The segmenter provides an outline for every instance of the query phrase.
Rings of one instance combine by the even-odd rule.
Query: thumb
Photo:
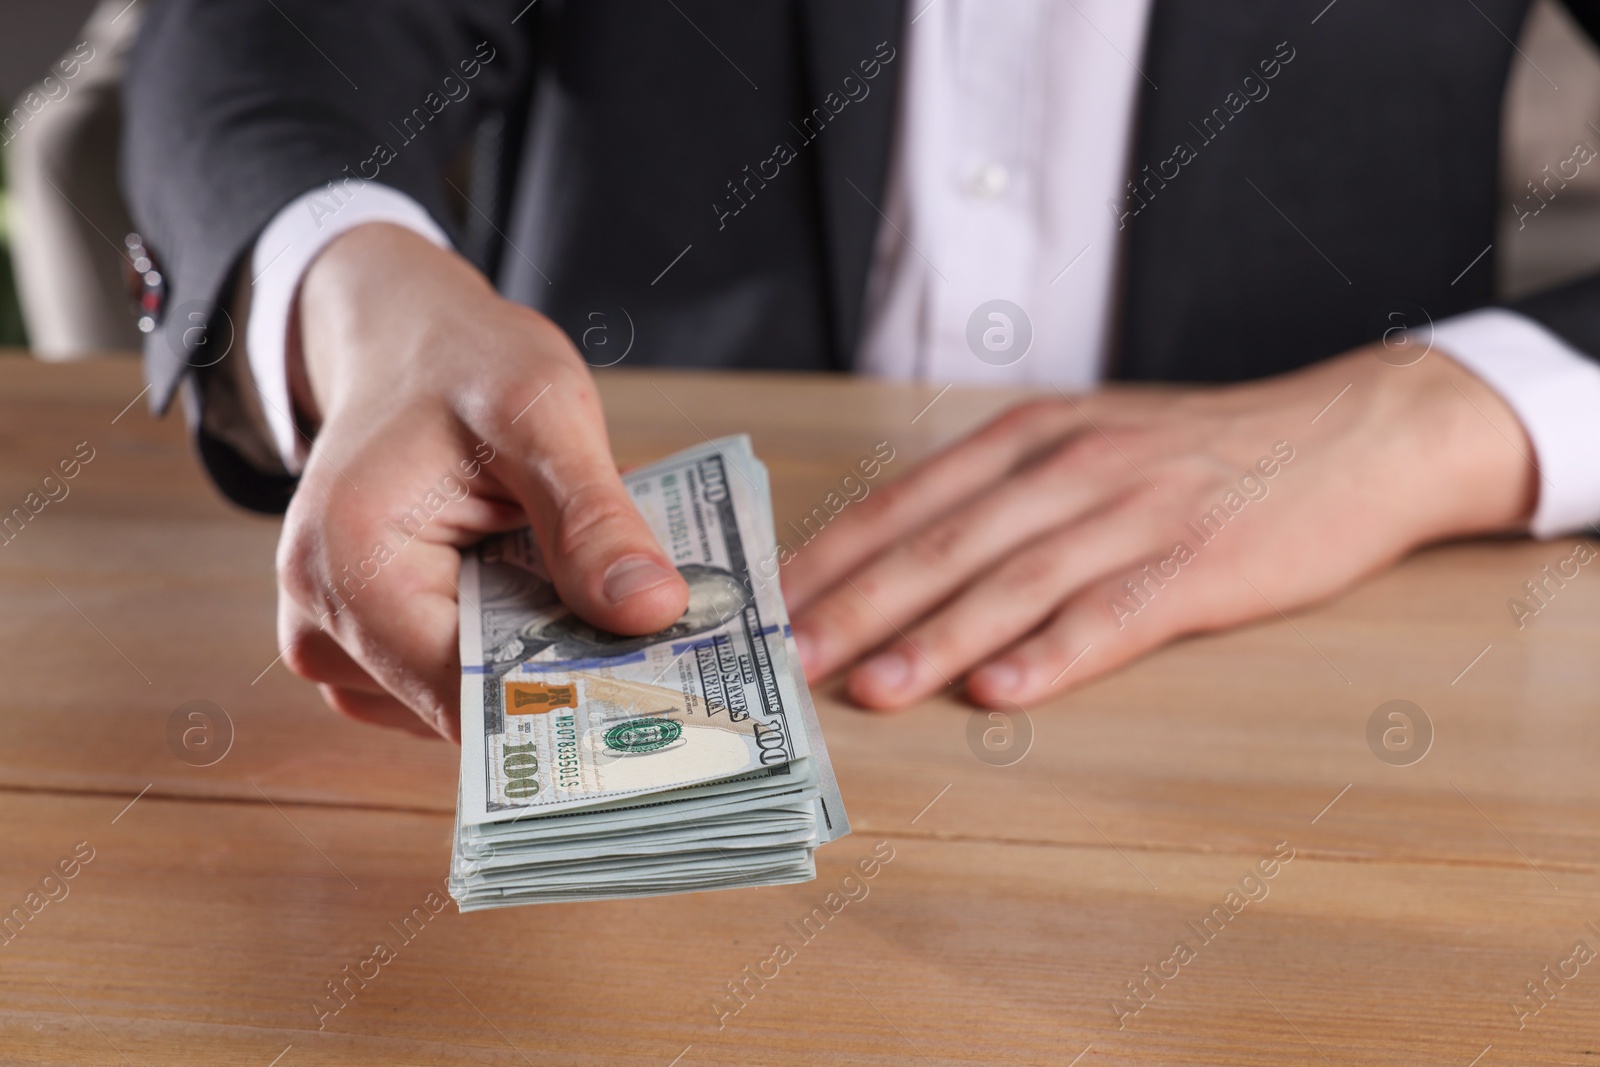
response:
[[[490,465],[499,483],[525,509],[562,602],[591,624],[621,634],[645,634],[666,628],[681,616],[688,605],[688,587],[666,556],[620,480],[611,452],[598,396],[586,373],[554,381],[512,420],[501,439],[505,453]]]

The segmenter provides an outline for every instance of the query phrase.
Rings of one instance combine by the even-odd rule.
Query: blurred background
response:
[[[152,0],[51,0],[47,3],[2,0],[4,32],[0,37],[0,140],[0,344],[27,345],[42,359],[70,359],[135,348],[139,342],[125,271],[125,237],[132,228],[116,185],[121,120],[118,87],[125,55]]]
[[[6,31],[0,38],[0,98],[10,110],[0,119],[0,346],[28,347],[41,359],[71,359],[135,349],[139,339],[127,283],[126,236],[132,227],[117,190],[116,162],[121,121],[117,81],[140,20],[156,0],[51,0],[47,3],[4,0],[0,7]],[[1499,295],[1510,298],[1600,268],[1600,165],[1587,165],[1548,202],[1533,199],[1531,183],[1570,158],[1579,142],[1600,153],[1600,52],[1553,0],[1538,0],[1518,41],[1525,60],[1514,64],[1505,104],[1501,180],[1503,206],[1496,248]]]

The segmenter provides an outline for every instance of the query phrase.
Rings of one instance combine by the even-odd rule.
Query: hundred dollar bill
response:
[[[830,768],[812,759],[816,719],[796,666],[777,583],[755,579],[751,571],[773,541],[765,472],[742,437],[718,440],[625,475],[624,483],[648,525],[691,589],[688,611],[669,629],[641,638],[597,631],[562,606],[530,530],[495,536],[464,555],[461,579],[462,737],[461,825],[471,827],[579,810],[618,807],[669,791],[686,799],[754,789],[760,795],[790,782],[819,807],[819,838],[826,841],[848,830]],[[827,782],[819,800],[819,773]]]
[[[804,684],[798,650],[790,628],[786,625],[788,659],[800,681],[797,685],[809,736],[815,739],[814,752],[819,791],[814,803],[819,845],[850,834],[850,828],[809,688]],[[756,568],[756,580],[776,579],[778,562],[769,477],[766,467],[750,453],[751,481],[756,486],[760,504],[755,516],[762,545],[769,546],[767,554]],[[748,447],[748,438],[741,439]]]

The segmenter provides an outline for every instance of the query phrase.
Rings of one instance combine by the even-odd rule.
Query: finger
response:
[[[375,695],[385,693],[384,688],[353,660],[325,630],[319,628],[299,631],[284,649],[284,663],[293,673],[313,682],[359,691]]]
[[[502,453],[486,470],[525,508],[562,601],[590,623],[617,633],[640,634],[663,629],[680,617],[688,605],[687,585],[669,561],[622,484],[611,454],[598,394],[582,363],[574,358],[575,370],[553,362],[549,378],[541,385],[530,385],[526,396],[496,397],[492,410],[497,424],[485,428]]]
[[[390,508],[373,493],[348,492],[342,477],[304,483],[289,507],[278,557],[280,593],[279,634],[290,667],[305,676],[341,690],[389,697],[408,707],[432,730],[449,737],[458,733],[459,665],[456,581],[460,565],[458,548],[431,538],[445,534],[445,519],[402,535],[389,521]],[[417,466],[432,470],[441,450],[415,440],[384,453],[383,463],[351,464],[348,469],[363,482],[376,486],[403,484],[403,472]],[[378,683],[378,693],[370,692],[365,679]]]
[[[460,740],[457,736],[442,735],[420,720],[410,708],[386,694],[376,695],[363,691],[328,685],[320,685],[319,690],[325,702],[336,711],[346,716],[369,724],[399,729],[417,736],[433,740]]]
[[[878,556],[807,607],[794,619],[794,630],[808,676],[822,677],[892,636],[898,628],[908,627],[980,573],[1047,531],[1076,520],[1140,481],[1134,471],[1113,452],[1103,436],[1093,433],[1079,433],[1015,475]]]
[[[967,694],[975,703],[990,707],[1036,702],[1111,671],[1161,644],[1152,630],[1144,630],[1125,640],[1109,631],[1093,604],[1093,594],[1087,593],[1062,608],[1039,632],[968,675]]]
[[[825,529],[826,535],[806,544],[783,568],[782,586],[792,612],[796,612],[880,551],[999,480],[1030,456],[1074,430],[1082,421],[1073,409],[1056,401],[1035,401],[1010,409],[976,432],[941,451],[902,478],[869,494],[860,504],[847,509]]]
[[[1227,628],[1271,614],[1275,611],[1232,569],[1204,559],[1181,569],[1176,577],[1162,587],[1150,586],[1143,570],[1122,572],[1091,585],[1069,600],[1039,632],[970,673],[967,692],[974,701],[988,706],[1037,702],[1110,672],[1183,635]],[[1143,599],[1132,597],[1125,583],[1138,579]]]
[[[413,710],[432,729],[445,737],[459,736],[459,614],[455,581],[459,566],[459,551],[452,546],[417,540],[405,546],[404,555],[362,586],[345,585],[344,609],[327,624],[354,662],[381,684],[386,693]]]
[[[1156,552],[1163,536],[1159,502],[1152,493],[1136,491],[1091,516],[1035,540],[971,584],[954,599],[850,673],[847,685],[852,700],[871,708],[899,707],[924,697],[964,674],[970,667],[1033,632],[1080,589],[1112,572],[1119,573]]]

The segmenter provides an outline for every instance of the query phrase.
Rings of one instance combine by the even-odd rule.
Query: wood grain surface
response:
[[[93,852],[0,947],[0,1064],[810,1064],[1584,1064],[1600,1053],[1600,965],[1573,962],[1577,941],[1600,953],[1600,578],[1587,567],[1520,630],[1505,603],[1576,542],[1474,542],[1432,548],[1324,607],[1223,635],[1189,640],[1002,726],[1027,754],[1003,767],[979,759],[972,712],[954,693],[898,715],[863,714],[822,686],[818,706],[856,834],[819,852],[819,880],[802,886],[469,914],[442,905],[455,791],[457,750],[340,720],[275,660],[273,552],[278,523],[231,509],[203,480],[177,416],[152,421],[128,361],[59,366],[0,358],[0,513],[8,513],[84,442],[95,458],[0,550],[0,914],[24,902],[62,862]],[[779,524],[809,511],[880,440],[894,446],[893,476],[1015,399],[1015,394],[887,385],[846,378],[609,372],[600,375],[619,462],[632,465],[720,434],[747,431],[772,471]],[[1434,731],[1428,755],[1405,767],[1380,760],[1368,745],[1368,718],[1392,698],[1419,704]],[[232,741],[217,763],[191,767],[168,742],[174,710],[199,699],[225,711]],[[869,880],[843,880],[873,850],[894,856]],[[340,1001],[327,986],[370,968]],[[1293,859],[1259,874],[1274,850]],[[380,941],[394,958],[367,965]]]

